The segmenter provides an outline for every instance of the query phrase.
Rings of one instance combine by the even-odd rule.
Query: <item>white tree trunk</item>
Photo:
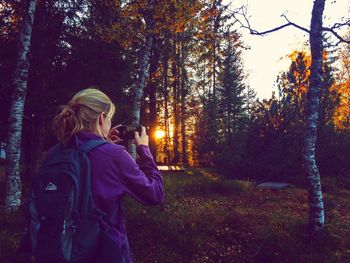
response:
[[[8,210],[16,210],[19,206],[21,202],[21,184],[19,170],[19,165],[21,150],[21,144],[22,124],[24,107],[27,88],[27,83],[29,64],[29,60],[28,56],[30,49],[30,44],[34,19],[34,15],[36,7],[36,0],[30,0],[28,3],[28,10],[19,35],[19,44],[18,57],[14,81],[14,88],[12,96],[12,103],[9,118],[9,124],[8,139],[6,147],[6,157],[7,161],[6,174],[6,196],[5,205]]]
[[[153,44],[153,36],[152,32],[153,28],[153,17],[150,12],[153,12],[155,0],[149,0],[148,10],[145,16],[146,26],[146,39],[144,47],[140,57],[140,72],[139,70],[137,85],[135,85],[135,91],[133,107],[132,116],[132,125],[136,125],[140,124],[141,100],[144,92],[145,85],[146,87],[146,82],[149,78],[149,67],[150,63],[151,48]],[[129,144],[129,151],[134,158],[136,158],[136,148],[134,144],[131,144],[131,148]]]
[[[310,43],[312,59],[310,78],[310,86],[307,93],[306,107],[306,123],[303,148],[303,155],[304,167],[307,174],[309,211],[309,225],[311,232],[316,232],[322,229],[324,225],[324,208],[319,171],[315,159],[315,148],[318,122],[320,98],[320,91],[323,85],[322,72],[323,57],[322,56],[323,51],[322,34],[322,18],[325,4],[325,0],[315,0],[313,6],[310,33]]]

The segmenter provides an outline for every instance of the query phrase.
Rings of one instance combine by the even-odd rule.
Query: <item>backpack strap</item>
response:
[[[79,197],[80,202],[74,206],[74,210],[78,209],[81,215],[85,215],[94,211],[89,210],[91,209],[89,208],[95,207],[93,203],[91,192],[90,181],[90,161],[88,157],[88,152],[97,147],[104,144],[105,144],[109,142],[101,139],[96,139],[98,140],[90,140],[78,146],[78,150],[79,150],[85,154],[85,156],[83,159],[82,172],[83,176],[81,182],[81,192],[79,193],[80,199]]]
[[[108,143],[109,142],[101,139],[96,139],[98,140],[91,140],[85,143],[84,143],[81,145],[79,147],[80,150],[87,154],[88,152],[97,147],[104,144]]]
[[[86,153],[86,154],[91,150],[101,145],[108,143],[109,142],[102,139],[89,140],[89,141],[80,145],[79,146],[79,141],[77,135],[74,135],[70,140],[68,144],[69,145],[63,145],[62,143],[58,143],[52,147],[51,152],[54,153],[58,152],[65,148],[77,148]]]
[[[111,222],[111,218],[114,218],[116,215],[116,211],[114,210],[110,219],[107,215],[107,214],[99,209],[93,204],[93,212],[97,218],[98,218],[106,223],[109,228],[113,228],[114,224]],[[96,139],[98,140],[91,140],[79,146],[79,149],[85,153],[86,154],[93,149],[101,145],[108,143],[109,142],[101,139]],[[85,171],[86,173],[87,181],[84,183],[89,185],[85,185],[86,189],[90,189],[90,164],[89,162],[87,169],[89,171]],[[94,203],[92,199],[91,197],[92,204],[93,203]]]

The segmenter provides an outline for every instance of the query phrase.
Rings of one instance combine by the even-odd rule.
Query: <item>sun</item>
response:
[[[162,130],[156,130],[155,134],[155,138],[158,139],[160,139],[164,137],[165,136],[165,132]]]

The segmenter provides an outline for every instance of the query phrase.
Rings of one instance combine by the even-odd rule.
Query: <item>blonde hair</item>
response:
[[[110,118],[114,117],[115,107],[109,97],[100,90],[93,88],[89,88],[80,91],[74,95],[67,105],[62,106],[59,114],[54,119],[52,125],[55,134],[59,141],[65,143],[73,136],[79,132],[85,130],[97,133],[105,138],[108,135],[102,134],[98,124],[100,114],[104,112]]]

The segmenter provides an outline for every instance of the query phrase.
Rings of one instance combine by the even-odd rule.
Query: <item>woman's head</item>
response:
[[[67,105],[62,106],[60,113],[54,118],[53,125],[53,129],[59,141],[65,142],[78,132],[85,130],[93,132],[105,138],[107,137],[111,124],[111,120],[115,111],[115,107],[114,105],[108,96],[99,90],[94,88],[89,88],[80,91],[74,95]]]

